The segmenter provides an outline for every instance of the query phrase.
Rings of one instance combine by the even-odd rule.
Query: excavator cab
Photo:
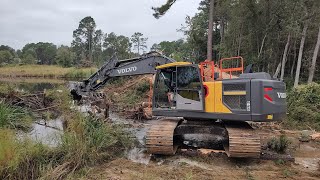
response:
[[[177,62],[159,66],[157,68],[156,78],[154,86],[153,109],[157,111],[157,110],[174,111],[198,111],[203,112],[204,108],[203,83],[200,77],[200,72],[198,66],[187,62]]]

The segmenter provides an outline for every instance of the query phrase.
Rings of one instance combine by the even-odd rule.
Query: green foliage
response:
[[[282,135],[278,138],[274,137],[269,141],[268,141],[267,145],[269,149],[279,153],[283,153],[286,152],[287,149],[291,143],[285,135]]]
[[[143,53],[146,48],[147,48],[146,43],[148,39],[148,38],[143,37],[143,34],[139,32],[135,32],[131,37],[131,40],[133,44],[133,48],[138,51],[137,52],[139,55],[141,51],[143,51]]]
[[[138,88],[137,86],[136,90],[139,96],[140,94],[141,96],[148,92],[150,89],[150,83],[146,81],[142,81],[144,82],[139,83]]]
[[[153,7],[151,8],[155,11],[154,12],[153,16],[158,19],[159,18],[165,14],[176,1],[177,0],[167,0],[167,2],[163,5],[159,7]]]
[[[24,63],[29,64],[34,64],[36,60],[38,62],[36,63],[43,64],[49,64],[47,65],[53,64],[56,55],[57,49],[56,45],[52,44],[54,43],[42,42],[38,42],[37,44],[33,43],[27,44],[23,47],[22,52],[22,58]]]
[[[154,44],[151,49],[152,50],[160,52],[166,56],[170,57],[176,60],[177,61],[194,61],[193,57],[190,52],[191,52],[190,48],[190,44],[182,39],[180,39],[176,41],[163,41],[158,44]]]
[[[9,52],[11,51],[5,50],[0,50],[0,65],[3,64],[8,64],[12,62],[13,60],[13,55]]]
[[[122,155],[127,147],[131,146],[131,140],[128,134],[123,131],[123,127],[104,123],[94,118],[86,117],[79,113],[73,112],[69,119],[68,130],[62,135],[60,145],[54,148],[50,148],[40,143],[36,143],[28,139],[23,138],[18,140],[14,132],[10,130],[0,128],[0,179],[36,179],[41,177],[45,179],[60,179],[75,171],[87,166],[94,165],[103,162],[108,161],[113,158]]]
[[[76,168],[82,167],[86,165],[92,165],[98,163],[102,161],[106,161],[113,157],[117,155],[121,155],[124,151],[123,150],[130,145],[131,141],[128,134],[123,131],[122,127],[105,123],[97,119],[89,117],[85,117],[81,114],[77,113],[73,113],[68,122],[69,122],[68,127],[69,131],[63,136],[62,141],[60,148],[64,152],[65,156],[63,158],[68,162],[74,162],[75,165],[80,166]],[[122,151],[118,150],[122,149]]]
[[[281,166],[285,164],[285,161],[282,159],[278,159],[274,161],[275,164],[279,166]]]
[[[98,57],[101,52],[101,42],[103,34],[101,30],[96,30],[96,25],[95,21],[91,16],[87,16],[80,21],[77,29],[73,31],[73,36],[74,40],[72,42],[72,46],[73,50],[76,54],[77,64],[79,64],[82,62],[87,62],[87,61],[92,63],[94,57]]]
[[[43,145],[32,141],[28,139],[23,138],[19,140],[17,139],[14,131],[6,129],[0,129],[0,179],[36,179],[44,170],[46,166],[50,165],[54,151]]]
[[[62,46],[58,48],[56,58],[56,63],[61,66],[64,67],[71,67],[74,63],[75,58],[75,54],[76,53],[72,52],[71,48],[70,48],[66,46]]]
[[[6,128],[17,129],[28,130],[31,126],[32,121],[32,117],[30,113],[20,107],[16,107],[10,106],[2,102],[0,102],[0,128]]]
[[[36,62],[36,55],[34,50],[28,49],[30,50],[27,50],[23,53],[22,58],[22,63],[25,64],[35,64]]]
[[[0,45],[0,51],[6,51],[4,50],[11,52],[9,53],[13,56],[15,56],[15,54],[16,54],[14,49],[8,46],[4,45]]]
[[[314,83],[310,83],[312,84],[305,85],[301,85],[296,88],[292,89],[288,94],[287,101],[289,116],[288,114],[288,119],[285,121],[287,126],[294,125],[296,129],[297,128],[300,129],[308,127],[308,126],[314,128],[318,130],[320,129],[320,84]]]
[[[129,38],[122,35],[117,35],[113,32],[110,33],[105,35],[105,36],[103,44],[104,49],[105,47],[104,54],[105,59],[110,59],[114,53],[117,53],[117,57],[120,59],[125,59],[130,58],[131,51],[131,47],[132,45]]]

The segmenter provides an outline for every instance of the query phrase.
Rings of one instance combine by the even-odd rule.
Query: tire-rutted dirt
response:
[[[86,179],[110,179],[114,180],[123,179],[162,179],[166,180],[171,179],[227,179],[296,179],[320,179],[320,171],[318,162],[320,161],[320,142],[312,141],[301,143],[299,139],[301,135],[301,131],[296,131],[274,130],[268,126],[266,127],[257,128],[257,132],[262,136],[262,143],[266,143],[271,137],[283,134],[287,136],[291,143],[288,151],[295,157],[295,161],[286,162],[283,160],[241,159],[230,159],[223,153],[200,154],[196,156],[180,151],[174,156],[151,156],[143,152],[143,139],[144,133],[148,128],[148,126],[156,120],[141,122],[142,121],[125,120],[112,113],[112,119],[119,122],[119,118],[124,123],[128,125],[137,138],[139,142],[138,148],[128,152],[128,158],[117,159],[105,164],[90,168],[88,172],[83,178]]]

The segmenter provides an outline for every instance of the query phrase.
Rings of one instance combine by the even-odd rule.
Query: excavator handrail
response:
[[[222,76],[223,71],[224,72],[229,73],[230,77],[231,80],[232,78],[232,72],[242,71],[240,72],[242,73],[244,72],[243,68],[244,70],[244,59],[240,56],[234,56],[236,57],[222,58],[220,61],[219,67],[220,71],[220,79],[224,78]],[[223,68],[223,62],[225,61],[229,61],[234,60],[236,59],[240,59],[241,63],[242,64],[238,67],[227,68]]]

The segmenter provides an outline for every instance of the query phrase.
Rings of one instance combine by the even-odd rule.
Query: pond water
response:
[[[125,128],[135,137],[136,141],[135,146],[126,153],[127,158],[132,161],[138,163],[147,164],[149,163],[151,159],[151,155],[146,152],[145,143],[145,137],[147,132],[148,126],[154,121],[148,121],[148,123],[145,123],[137,121],[130,119],[126,119],[117,115],[117,114],[111,112],[109,116],[109,117],[113,123],[118,124],[122,124],[127,125],[128,128]]]
[[[31,132],[27,134],[27,136],[36,141],[47,145],[51,147],[55,147],[59,144],[61,135],[63,134],[63,126],[61,117],[56,119],[47,121],[41,120],[40,120],[32,125],[32,130]]]

